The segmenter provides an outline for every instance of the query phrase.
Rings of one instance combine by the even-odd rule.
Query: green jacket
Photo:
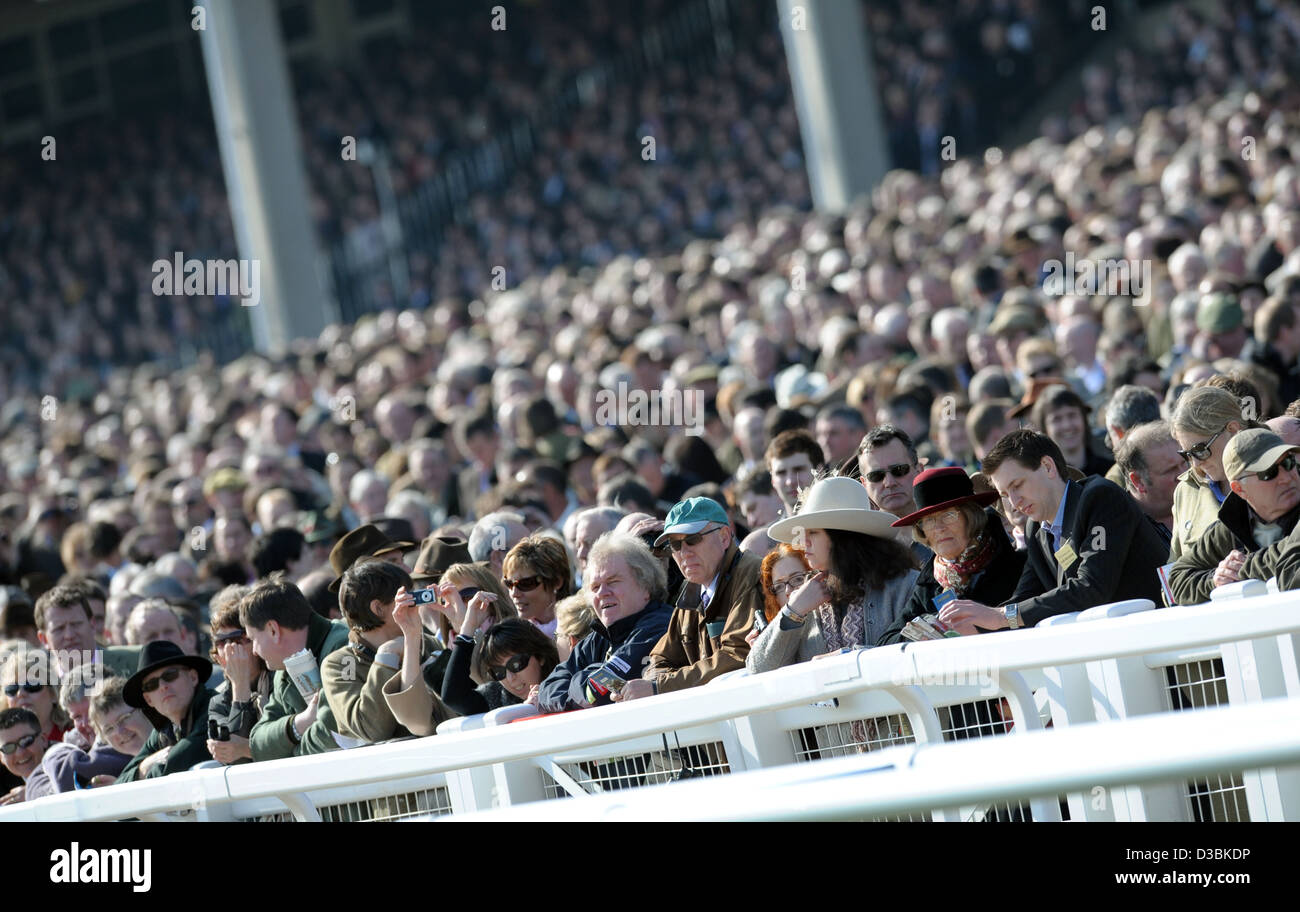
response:
[[[321,668],[324,695],[322,703],[327,699],[341,734],[370,743],[409,736],[412,732],[397,720],[385,696],[385,686],[392,677],[400,676],[400,670],[375,661],[375,650],[359,641],[329,656]],[[455,715],[439,699],[432,700],[435,725]],[[427,657],[437,650],[438,642],[426,633],[423,638],[422,655]]]
[[[316,719],[304,735],[300,743],[295,744],[287,731],[292,719],[306,708],[306,702],[291,679],[282,669],[275,672],[271,695],[250,735],[250,748],[254,761],[258,761],[322,753],[339,748],[332,735],[338,729],[324,693],[319,699]],[[321,667],[326,656],[347,644],[348,629],[342,623],[330,621],[313,613],[308,624],[307,645]]]
[[[1267,547],[1260,548],[1254,539],[1251,522],[1253,514],[1245,500],[1234,493],[1228,496],[1218,513],[1218,520],[1187,548],[1169,572],[1170,585],[1178,605],[1199,605],[1208,601],[1215,586],[1213,576],[1220,562],[1234,549],[1244,552],[1247,558],[1237,574],[1238,580],[1266,580],[1275,575],[1283,582],[1282,556],[1300,545],[1300,507],[1296,507],[1277,520],[1282,529],[1283,537]]]
[[[136,781],[145,778],[154,778],[188,770],[198,763],[213,759],[207,747],[208,727],[208,705],[213,693],[200,683],[187,717],[188,729],[183,736],[177,741],[170,725],[164,730],[156,730],[150,735],[141,749],[129,762],[118,778],[118,783]],[[154,765],[144,777],[139,774],[139,766],[147,757],[170,745],[171,749],[164,763]]]
[[[1174,493],[1172,537],[1170,563],[1179,560],[1195,541],[1199,539],[1219,518],[1220,504],[1209,486],[1200,480],[1191,469],[1182,475]]]

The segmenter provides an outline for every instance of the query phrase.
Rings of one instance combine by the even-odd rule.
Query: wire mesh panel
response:
[[[731,772],[723,742],[716,741],[643,753],[560,764],[560,768],[588,795],[703,776],[721,775]],[[570,792],[547,772],[543,771],[545,794],[548,799],[570,797]]]
[[[1225,705],[1229,703],[1226,682],[1226,673],[1221,657],[1166,666],[1166,692],[1171,710],[1178,711]],[[1190,803],[1192,819],[1198,822],[1248,821],[1249,817],[1244,783],[1240,775],[1235,773],[1187,782],[1187,796]]]
[[[900,713],[880,717],[828,724],[795,730],[789,732],[794,743],[796,762],[803,762],[862,753],[916,741],[906,715]]]
[[[323,822],[368,822],[388,821],[423,815],[449,815],[452,809],[448,790],[442,786],[428,789],[365,800],[352,801],[320,806],[318,810]],[[295,818],[291,812],[285,811],[241,819],[251,822],[293,822]]]
[[[915,738],[907,717],[900,713],[866,719],[822,725],[789,731],[794,744],[796,762],[805,762],[868,752],[902,744],[913,743]],[[868,818],[872,822],[895,822],[899,821],[930,822],[930,814],[921,813]]]
[[[1013,727],[1013,716],[1006,701],[1000,698],[938,707],[937,712],[944,741],[949,742],[972,738],[1002,735],[1010,732]],[[1024,822],[1032,819],[1028,803],[1004,803],[969,809],[963,816],[964,820],[982,822]]]

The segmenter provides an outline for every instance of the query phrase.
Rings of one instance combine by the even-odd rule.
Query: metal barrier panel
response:
[[[620,746],[620,753],[593,759],[563,762],[553,759],[547,760],[541,770],[546,799],[566,798],[679,781],[694,778],[720,775],[732,772],[723,741],[719,740],[690,744],[681,744],[675,732],[665,741],[669,746],[642,752],[623,753],[627,748]]]
[[[351,801],[317,807],[322,822],[372,822],[389,821],[424,815],[443,816],[453,812],[449,791],[443,786],[412,792],[406,792],[372,799]],[[285,811],[236,819],[242,822],[292,822],[297,820],[292,812]]]
[[[1229,705],[1227,679],[1222,657],[1207,653],[1204,658],[1189,657],[1185,660],[1163,666],[1166,680],[1165,691],[1169,711],[1184,711],[1213,706]],[[1239,822],[1251,820],[1242,775],[1233,773],[1189,781],[1186,788],[1190,819],[1196,822]]]

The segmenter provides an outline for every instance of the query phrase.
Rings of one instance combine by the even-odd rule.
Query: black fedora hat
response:
[[[328,591],[337,593],[343,575],[356,561],[364,557],[376,556],[396,551],[406,551],[416,546],[412,541],[394,541],[376,526],[372,524],[365,524],[350,532],[337,542],[331,551],[329,558],[331,566],[335,573],[335,579],[328,585]]]
[[[914,497],[917,507],[915,511],[893,522],[892,527],[912,526],[925,516],[942,511],[965,502],[973,502],[984,507],[998,500],[997,492],[975,493],[973,482],[964,469],[957,467],[926,469],[918,475],[914,482]]]
[[[466,539],[460,536],[444,535],[431,535],[424,540],[411,576],[413,581],[423,586],[431,586],[437,584],[448,567],[454,564],[472,562]]]
[[[200,688],[212,676],[212,663],[203,657],[184,653],[179,646],[165,640],[156,640],[143,646],[139,655],[136,672],[124,684],[123,697],[128,706],[149,710],[141,688],[144,680],[148,675],[163,668],[174,665],[179,665],[193,669],[198,673]]]

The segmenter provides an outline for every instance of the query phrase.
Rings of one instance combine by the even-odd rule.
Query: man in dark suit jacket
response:
[[[1026,531],[1028,559],[1012,598],[1002,607],[990,607],[967,600],[951,601],[939,615],[963,633],[1032,626],[1045,618],[1123,600],[1145,598],[1161,605],[1161,590],[1156,570],[1168,560],[1169,546],[1133,499],[1113,483],[1093,475],[1078,481],[1067,480],[1065,460],[1059,448],[1047,436],[1025,429],[1003,437],[983,460],[982,468],[1002,496],[1031,519]]]

